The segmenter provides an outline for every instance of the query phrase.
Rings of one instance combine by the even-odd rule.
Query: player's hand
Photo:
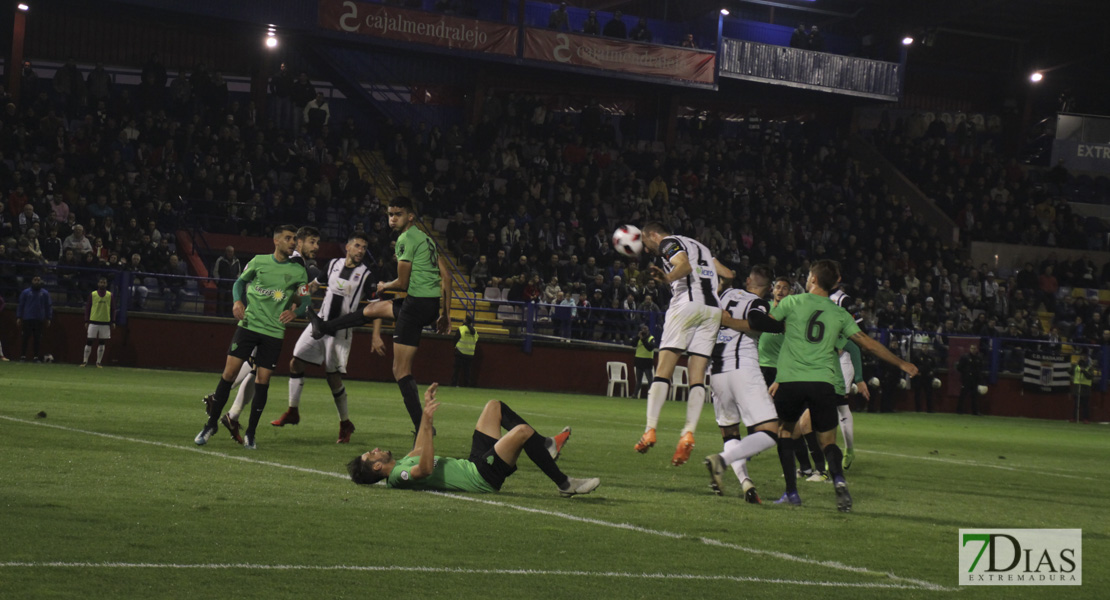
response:
[[[241,301],[236,301],[233,306],[233,315],[236,319],[241,321],[245,319],[245,303]]]
[[[424,415],[430,419],[438,408],[439,404],[436,398],[436,392],[438,388],[438,383],[432,383],[426,390],[424,396],[425,402]]]
[[[437,331],[439,334],[448,335],[451,331],[451,324],[449,314],[445,314],[440,316],[437,320]]]
[[[649,266],[650,277],[663,284],[669,284],[666,280],[666,273],[658,266],[653,264]]]
[[[381,356],[385,356],[385,345],[383,340],[380,335],[375,335],[372,339],[372,352]]]
[[[869,389],[866,382],[860,382],[856,383],[857,391],[859,394],[863,396],[866,400],[870,401],[870,394]]]
[[[314,280],[307,285],[308,291],[310,295],[313,294],[320,289],[321,286],[318,281]]]
[[[283,324],[287,324],[291,322],[295,319],[296,315],[294,311],[288,309],[279,314],[279,321]]]
[[[376,285],[376,293],[379,295],[384,291],[386,290],[387,282],[379,281]]]
[[[776,380],[776,382],[773,382],[769,388],[769,394],[773,397],[776,393],[779,388],[779,384]]]
[[[903,361],[903,364],[900,366],[903,371],[912,377],[918,376],[918,368],[914,364]]]

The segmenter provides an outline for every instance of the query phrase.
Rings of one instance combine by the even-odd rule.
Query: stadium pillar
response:
[[[16,8],[13,18],[12,45],[10,59],[6,65],[8,72],[8,90],[13,101],[18,105],[21,91],[21,84],[22,66],[24,58],[24,44],[26,29],[26,11]]]

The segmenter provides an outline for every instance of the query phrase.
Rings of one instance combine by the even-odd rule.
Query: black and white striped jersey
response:
[[[708,248],[696,240],[685,236],[671,235],[661,240],[659,248],[663,270],[668,273],[675,268],[669,261],[679,253],[686,253],[692,270],[689,275],[671,282],[671,297],[669,309],[677,309],[689,304],[703,305],[713,307],[720,307],[716,291],[719,283],[714,259]]]
[[[370,269],[364,264],[360,264],[352,268],[347,267],[343,258],[337,258],[330,261],[325,270],[321,272],[317,281],[328,286],[319,314],[322,319],[327,320],[348,314],[358,310],[366,286],[370,284]],[[342,332],[352,332],[350,328]]]
[[[712,373],[717,374],[732,371],[742,367],[755,369],[755,373],[759,374],[758,349],[758,336],[738,332],[722,326],[712,356]],[[721,295],[720,303],[735,319],[748,320],[751,312],[761,312],[768,315],[770,311],[769,302],[745,290],[733,288]]]
[[[847,311],[851,314],[855,302],[854,298],[850,296],[841,288],[832,292],[829,297],[833,302]],[[862,318],[853,315],[857,324],[862,323]]]

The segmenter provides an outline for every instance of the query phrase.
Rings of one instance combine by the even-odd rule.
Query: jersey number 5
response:
[[[823,311],[820,310],[815,312],[809,321],[806,328],[806,340],[812,343],[819,343],[823,339],[825,331],[825,324],[818,320]]]

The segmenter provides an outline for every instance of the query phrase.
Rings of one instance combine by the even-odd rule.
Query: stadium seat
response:
[[[606,363],[608,381],[607,396],[613,396],[615,389],[623,387],[623,391],[619,397],[628,397],[629,387],[627,366],[625,362],[611,361]]]
[[[678,390],[682,390],[684,397],[683,401],[688,400],[689,386],[688,368],[679,366],[675,368],[672,378],[670,400],[677,401]]]
[[[483,296],[485,300],[501,300],[501,290],[496,287],[486,287]]]

